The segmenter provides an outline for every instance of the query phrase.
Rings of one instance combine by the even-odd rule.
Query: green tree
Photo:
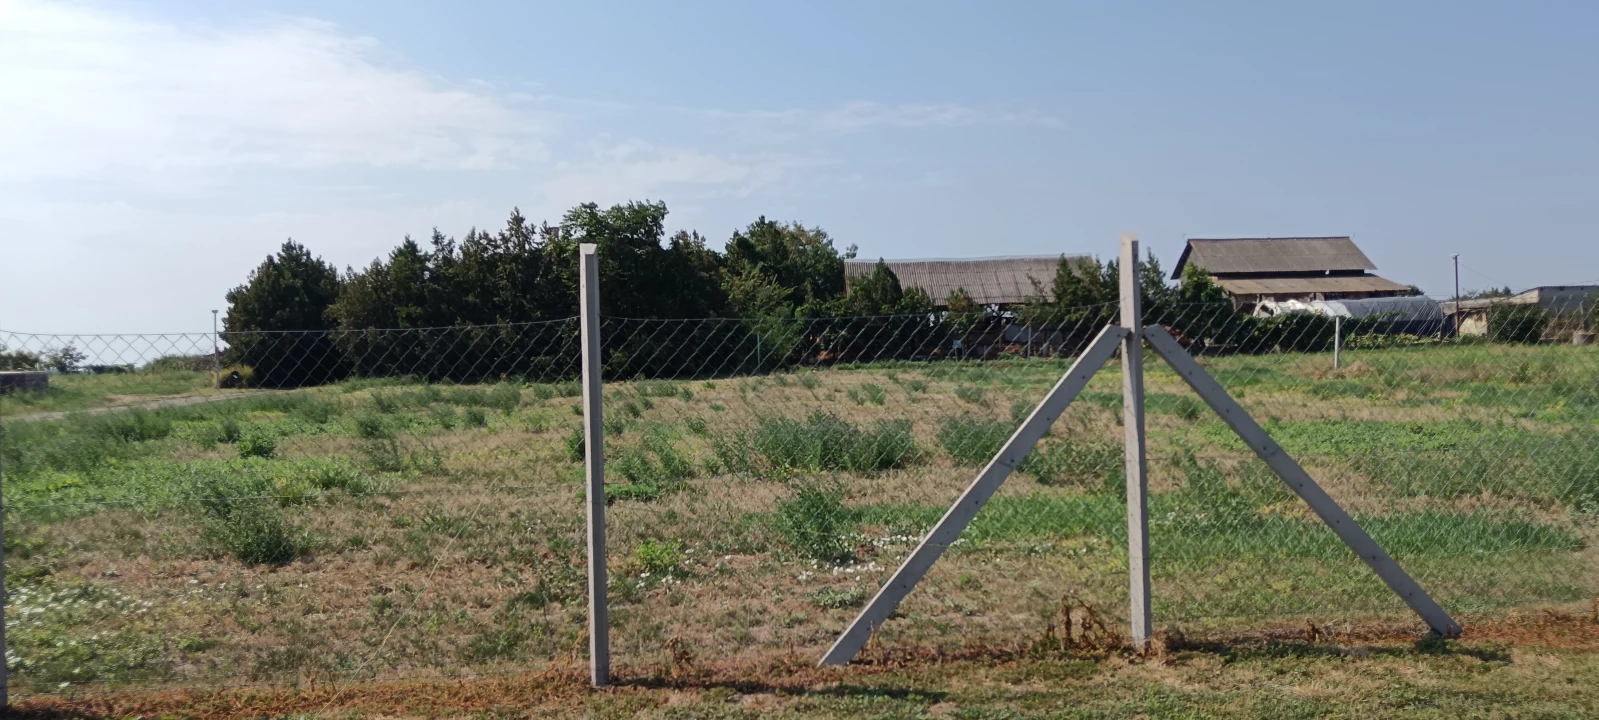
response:
[[[227,292],[228,310],[223,322],[230,349],[230,362],[241,362],[253,366],[258,383],[266,388],[325,382],[341,375],[344,367],[326,331],[332,327],[328,310],[338,298],[340,285],[336,269],[291,239],[250,273],[245,283]]]
[[[855,257],[856,250],[852,245],[841,253],[826,232],[819,227],[807,228],[797,222],[786,224],[769,221],[763,216],[743,230],[736,232],[726,245],[725,252],[727,272],[731,277],[758,273],[788,291],[787,302],[794,308],[809,304],[815,306],[842,296],[845,289],[844,262]]]

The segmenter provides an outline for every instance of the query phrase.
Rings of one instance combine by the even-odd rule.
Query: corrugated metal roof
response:
[[[1353,242],[1349,236],[1332,237],[1189,239],[1173,271],[1172,279],[1180,279],[1185,264],[1190,262],[1212,274],[1335,271],[1359,271],[1374,270],[1375,266]]]
[[[1354,276],[1291,277],[1281,278],[1249,278],[1221,277],[1215,279],[1216,284],[1235,295],[1335,293],[1403,291],[1408,287],[1374,275]]]
[[[962,287],[978,304],[1015,304],[1025,302],[1034,292],[1033,278],[1037,280],[1047,294],[1055,276],[1060,256],[1031,256],[949,260],[886,260],[886,265],[896,274],[903,288],[919,287],[926,291],[936,305],[943,307],[952,291]],[[845,270],[847,287],[857,277],[871,275],[878,261],[846,261]],[[1067,256],[1070,261],[1089,260],[1089,255]]]

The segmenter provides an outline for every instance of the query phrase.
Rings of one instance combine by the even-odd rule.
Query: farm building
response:
[[[1206,272],[1217,285],[1233,296],[1235,305],[1242,309],[1264,301],[1306,301],[1357,299],[1402,296],[1412,291],[1408,287],[1371,273],[1376,267],[1348,236],[1324,237],[1189,239],[1176,264],[1172,277],[1179,280],[1187,266],[1192,265]]]
[[[945,308],[952,292],[963,288],[977,304],[1002,308],[1023,303],[1036,292],[1035,282],[1047,292],[1054,280],[1061,255],[1047,256],[1023,256],[958,259],[894,260],[883,261],[897,277],[903,289],[920,288],[926,292],[938,308]],[[871,276],[878,261],[868,261],[850,261],[845,264],[845,276],[847,289],[857,278]],[[1089,256],[1067,256],[1069,261],[1092,261]]]
[[[1508,297],[1478,298],[1441,302],[1439,307],[1451,326],[1458,326],[1457,333],[1461,335],[1482,335],[1487,333],[1489,312],[1496,305],[1539,305],[1553,318],[1576,317],[1591,313],[1599,306],[1599,285],[1576,285],[1572,286],[1539,286]]]

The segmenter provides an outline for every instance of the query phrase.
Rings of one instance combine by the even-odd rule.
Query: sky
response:
[[[1132,231],[1170,267],[1187,237],[1352,235],[1385,276],[1441,296],[1454,292],[1451,255],[1460,254],[1463,288],[1599,282],[1599,5],[1595,3],[1351,2],[1334,3],[480,2],[0,0],[0,329],[46,333],[205,332],[228,291],[289,237],[341,268],[366,265],[404,238],[501,226],[513,207],[552,223],[578,202],[665,201],[669,230],[696,229],[717,245],[760,216],[821,227],[868,259],[1116,253],[1118,233]]]

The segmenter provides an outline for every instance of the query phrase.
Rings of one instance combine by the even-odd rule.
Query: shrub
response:
[[[868,383],[861,386],[860,391],[866,402],[880,406],[885,404],[886,398],[886,390],[880,385]]]
[[[315,398],[307,397],[291,406],[290,412],[292,416],[313,424],[321,425],[328,423],[339,410],[339,406],[336,402]]]
[[[485,412],[482,408],[476,407],[468,407],[464,413],[464,420],[466,425],[470,427],[485,427],[487,423],[487,417]]]
[[[1011,415],[1011,421],[1014,426],[1019,426],[1024,422],[1034,409],[1035,404],[1024,400],[1016,400],[1011,403],[1010,411]]]
[[[689,417],[685,423],[686,427],[691,434],[702,437],[708,435],[708,427],[706,422],[703,418],[697,417]]]
[[[398,397],[388,392],[374,392],[371,397],[371,405],[379,412],[385,414],[390,414],[396,412],[400,407],[401,403]]]
[[[354,420],[356,436],[366,439],[375,439],[392,437],[392,432],[382,416],[374,412],[367,411],[357,415]]]
[[[346,461],[310,461],[299,471],[302,478],[309,484],[319,490],[329,490],[338,489],[354,494],[370,492],[373,488],[373,484]]]
[[[937,439],[941,447],[958,463],[964,465],[985,465],[996,455],[1014,432],[1014,426],[1001,421],[963,415],[944,421],[937,434]]]
[[[194,504],[201,514],[202,537],[243,562],[251,564],[287,563],[305,551],[303,531],[283,515],[275,498],[276,490],[271,481],[263,476],[248,474],[240,476],[221,476],[207,479],[193,489]]]
[[[666,437],[658,434],[649,434],[644,439],[644,446],[655,458],[658,465],[660,479],[667,484],[675,485],[693,477],[693,466],[671,443]]]
[[[220,372],[220,377],[218,381],[219,387],[226,389],[241,389],[255,387],[255,373],[252,367],[245,365],[235,365],[222,368]]]
[[[1487,334],[1492,341],[1502,343],[1536,343],[1540,341],[1549,322],[1548,316],[1540,305],[1533,304],[1498,304],[1489,309]]]
[[[500,409],[503,414],[511,414],[519,406],[521,399],[521,391],[519,385],[503,382],[496,385],[488,394],[486,405]]]
[[[253,430],[243,435],[236,444],[239,457],[244,458],[256,457],[265,458],[270,458],[274,456],[276,451],[276,440],[274,436],[264,430]]]
[[[1204,414],[1207,406],[1198,398],[1190,395],[1157,393],[1149,393],[1145,399],[1145,406],[1149,413],[1172,415],[1184,420],[1196,420]]]
[[[107,413],[89,421],[88,429],[91,434],[125,443],[141,442],[165,438],[171,434],[174,426],[168,414],[135,408],[127,411]]]
[[[241,426],[237,419],[231,416],[227,416],[220,420],[218,424],[218,436],[221,442],[230,444],[238,442],[243,433]]]
[[[586,456],[585,441],[585,434],[582,428],[574,428],[564,439],[564,444],[568,458],[573,462],[583,462]]]
[[[454,408],[446,405],[432,407],[431,413],[433,420],[443,429],[447,430],[454,429],[457,423],[458,417]]]
[[[1080,444],[1067,439],[1052,441],[1035,449],[1024,462],[1021,470],[1031,475],[1042,485],[1077,485],[1093,491],[1097,482],[1097,489],[1105,493],[1120,494],[1125,490],[1125,461],[1122,447],[1104,443]]]
[[[809,599],[812,604],[823,609],[847,609],[861,606],[867,599],[867,594],[865,588],[858,586],[853,586],[846,588],[824,588],[812,594]]]
[[[972,385],[958,385],[955,390],[955,394],[960,400],[977,405],[986,405],[986,389],[980,386]]]
[[[608,500],[621,499],[652,500],[682,487],[684,482],[694,476],[694,465],[674,447],[666,437],[658,434],[645,436],[643,448],[624,448],[617,451],[607,464],[608,475],[613,474],[626,480],[626,484],[608,485],[606,491]]]
[[[815,412],[802,421],[779,418],[763,419],[753,438],[754,449],[775,467],[785,469],[862,472],[882,470],[903,466],[916,458],[917,450],[909,420],[879,420],[871,429],[863,430],[831,413]]]
[[[683,543],[679,540],[666,540],[664,541],[645,541],[635,548],[635,559],[642,571],[650,574],[668,576],[682,573],[683,553]]]
[[[635,393],[641,398],[658,397],[666,398],[673,397],[679,394],[677,384],[670,381],[660,380],[640,380],[633,384]]]
[[[852,556],[852,542],[855,532],[853,514],[844,506],[842,492],[835,488],[824,488],[816,484],[806,483],[797,485],[792,496],[777,505],[774,520],[775,527],[790,547],[801,556],[823,562],[834,562],[846,560]]]
[[[371,437],[360,444],[359,450],[369,467],[376,472],[399,472],[404,470],[406,464],[399,442],[391,436]]]

